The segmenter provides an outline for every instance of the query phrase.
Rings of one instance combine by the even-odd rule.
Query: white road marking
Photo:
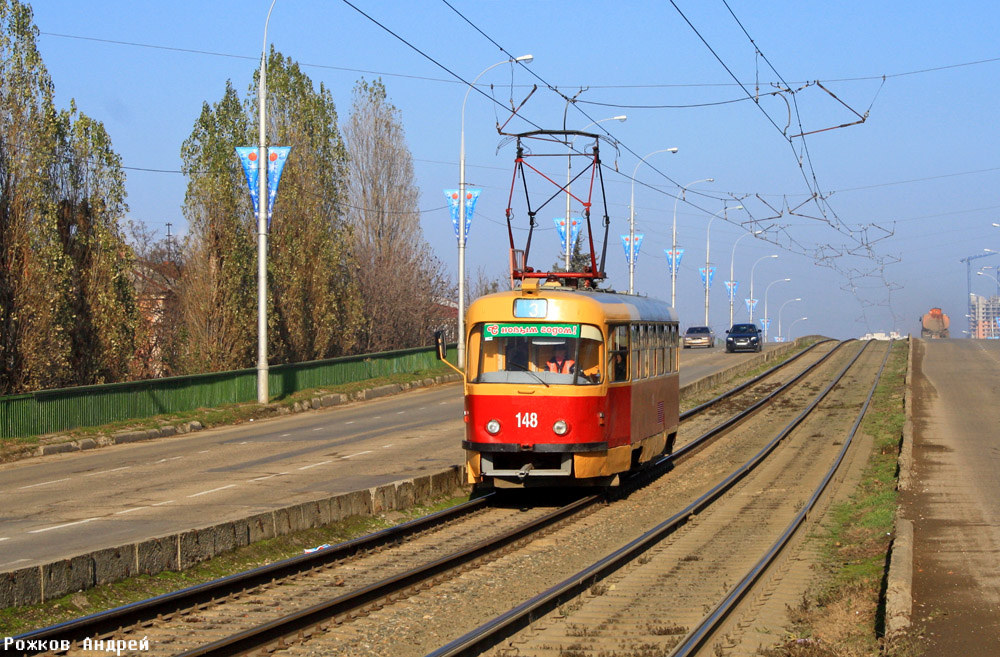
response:
[[[393,447],[393,444],[389,444],[382,447],[384,449],[388,448]]]
[[[321,427],[317,428],[314,428],[313,431],[321,431],[325,429],[325,427]]]
[[[188,495],[187,498],[197,497],[202,495],[211,493],[231,488],[236,486],[236,484],[229,485],[201,492],[196,494]]]
[[[400,411],[395,414],[399,415],[404,414],[407,412],[405,411]]]
[[[174,500],[169,500],[171,501],[168,501],[157,503],[152,504],[153,507],[165,505],[169,504],[174,503]]]
[[[280,438],[281,437],[288,437],[292,434],[288,433],[284,433],[286,434],[281,434]]]
[[[8,537],[0,537],[0,541],[4,541],[9,540],[11,539]]]
[[[120,511],[115,513],[115,515],[121,515],[144,509],[149,507],[143,506],[139,507],[137,507]]]
[[[112,469],[104,471],[96,472],[83,475],[83,476],[87,477],[105,474],[122,470],[128,469],[132,466],[123,466],[121,467]]]
[[[183,456],[179,456],[177,457],[165,458],[155,462],[152,464],[156,464],[163,463],[169,461],[176,460],[184,458]]]
[[[377,420],[382,418],[382,416],[376,416],[371,419],[373,419]]]
[[[361,455],[371,453],[371,450],[367,450],[362,452],[342,457],[343,459],[347,459],[352,458],[352,457]]]
[[[277,473],[252,479],[250,480],[253,481],[260,481],[279,476],[287,475],[288,473],[283,472],[281,473]]]
[[[55,480],[50,481],[29,485],[20,487],[19,490],[43,486],[51,484],[56,483],[64,482],[69,480],[69,478],[63,478],[65,479]]]
[[[1,564],[0,563],[0,567],[4,567],[12,565],[23,562],[29,561],[29,559],[23,558],[12,561]]]
[[[198,453],[207,453],[211,450],[201,450],[203,451],[199,451]]]
[[[348,421],[343,424],[349,424],[347,425],[355,423],[355,421]]]
[[[328,461],[321,462],[298,468],[298,470],[306,470],[315,467],[331,463],[333,461],[331,460],[326,460]]]
[[[100,518],[89,518],[84,520],[67,523],[60,525],[45,528],[36,530],[29,531],[28,534],[35,534],[63,528],[91,522]]]

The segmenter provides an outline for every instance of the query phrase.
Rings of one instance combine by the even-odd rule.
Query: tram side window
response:
[[[669,362],[670,372],[674,372],[678,371],[678,350],[679,342],[677,325],[670,325],[668,328],[668,348],[670,356]]]
[[[642,330],[643,348],[643,372],[644,378],[648,378],[654,376],[655,372],[654,353],[654,339],[653,326],[648,324],[643,326]]]
[[[664,325],[660,324],[655,326],[656,334],[656,375],[664,375],[665,365],[664,355],[665,351],[664,346]]]
[[[609,332],[608,365],[609,379],[612,383],[628,381],[629,341],[629,327],[625,325],[612,326]]]
[[[633,324],[630,328],[630,340],[631,360],[630,368],[632,380],[636,380],[641,379],[643,375],[640,364],[641,359],[642,347],[640,340],[640,328],[638,324]]]

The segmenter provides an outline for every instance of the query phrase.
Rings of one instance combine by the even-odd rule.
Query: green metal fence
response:
[[[256,368],[233,371],[41,391],[0,398],[0,437],[6,438],[45,434],[83,426],[97,426],[114,422],[256,400]],[[392,374],[409,373],[440,367],[433,347],[409,349],[269,367],[269,392],[272,399],[279,399],[301,390],[356,382]],[[456,361],[453,345],[449,352],[449,360]]]

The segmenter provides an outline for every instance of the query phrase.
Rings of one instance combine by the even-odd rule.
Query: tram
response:
[[[616,486],[622,474],[674,449],[679,417],[678,319],[671,305],[649,298],[597,289],[605,274],[609,222],[599,152],[600,134],[571,131],[540,130],[509,136],[517,141],[514,177],[506,212],[510,249],[511,290],[479,297],[469,307],[465,320],[465,359],[459,365],[465,378],[465,439],[467,481],[479,488],[588,485]],[[527,264],[538,213],[561,196],[580,205],[582,240],[589,248],[587,263],[560,271],[537,271]],[[586,160],[574,180],[590,180],[589,191],[580,195],[546,175],[529,159],[550,157],[546,144],[562,149],[581,136],[593,142],[584,152],[571,151],[569,156]],[[514,245],[514,189],[524,189],[528,228],[523,250]],[[598,198],[604,200],[603,245],[598,259],[591,222],[596,181],[600,185]],[[577,238],[568,221],[561,233],[564,254]],[[532,203],[534,172],[543,187],[540,203]],[[526,139],[543,146],[537,149],[525,148]],[[444,357],[444,343],[438,336],[438,355]]]
[[[465,412],[467,481],[479,487],[594,485],[616,485],[621,474],[673,449],[678,425],[678,318],[666,303],[634,296],[567,288],[556,281],[528,279],[519,290],[488,295],[473,302],[468,311]]]

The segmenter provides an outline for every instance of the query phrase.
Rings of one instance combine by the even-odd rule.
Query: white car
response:
[[[715,347],[715,336],[710,327],[704,326],[690,326],[687,330],[682,339],[682,344],[684,348],[690,348],[699,346],[709,348]]]

